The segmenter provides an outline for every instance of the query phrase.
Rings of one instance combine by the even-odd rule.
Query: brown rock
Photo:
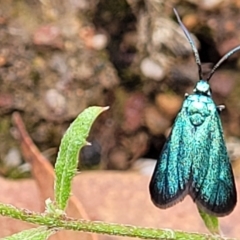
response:
[[[4,67],[2,66],[6,65],[7,62],[6,57],[0,55],[0,67]]]
[[[63,48],[63,41],[61,35],[60,30],[57,26],[49,25],[44,25],[46,26],[42,26],[36,30],[33,36],[33,41],[35,45],[44,46],[61,49]]]
[[[176,95],[170,94],[158,94],[155,99],[155,102],[157,107],[160,112],[164,114],[167,118],[172,119],[174,118],[180,109],[183,101],[182,98]]]
[[[133,93],[135,94],[130,95],[126,101],[125,104],[123,108],[124,119],[122,124],[122,128],[124,132],[129,133],[133,132],[140,128],[142,125],[144,114],[144,110],[146,102],[146,99],[144,95],[140,93]]]
[[[145,77],[150,78],[157,81],[161,81],[164,77],[165,76],[165,72],[163,68],[156,62],[153,60],[149,58],[146,58],[142,60],[140,67],[141,71]]]
[[[96,30],[92,27],[88,26],[80,29],[79,34],[80,39],[84,42],[85,46],[91,49],[100,50],[104,49],[106,46],[108,42],[108,39],[106,35],[102,33],[96,33]]]
[[[145,124],[148,128],[150,132],[154,135],[158,135],[164,133],[165,131],[171,124],[170,120],[169,120],[159,112],[157,108],[154,106],[149,106],[145,108]]]
[[[194,28],[198,23],[198,19],[196,14],[188,14],[185,16],[183,16],[182,20],[187,29],[190,30]]]
[[[50,89],[46,91],[44,100],[49,111],[47,112],[50,114],[52,114],[58,117],[65,113],[67,107],[66,104],[66,100],[64,96],[59,92],[55,89]]]

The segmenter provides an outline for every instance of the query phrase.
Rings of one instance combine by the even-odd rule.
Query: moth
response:
[[[176,10],[174,9],[175,14],[180,25],[190,44],[194,54],[196,63],[198,67],[199,79],[194,89],[192,94],[186,96],[181,109],[176,118],[170,134],[163,148],[154,170],[149,186],[151,198],[154,204],[160,208],[168,208],[181,201],[189,194],[199,208],[208,213],[219,217],[227,215],[233,211],[237,201],[236,187],[232,170],[223,135],[223,131],[221,121],[219,116],[224,107],[223,105],[217,106],[212,99],[209,81],[217,68],[230,56],[235,52],[240,50],[240,45],[233,49],[223,56],[213,68],[206,79],[203,80],[200,56],[188,31],[182,22]]]

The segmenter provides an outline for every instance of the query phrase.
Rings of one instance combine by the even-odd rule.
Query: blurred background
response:
[[[31,167],[25,161],[14,133],[12,121],[12,112],[19,112],[32,139],[45,157],[54,165],[61,138],[69,125],[82,110],[91,105],[110,106],[110,110],[102,114],[95,122],[88,140],[93,144],[83,148],[80,154],[79,170],[134,170],[149,176],[171,129],[175,117],[181,107],[186,92],[190,94],[198,78],[197,68],[191,48],[176,20],[172,7],[176,8],[184,24],[191,33],[199,52],[205,74],[209,72],[213,66],[226,52],[240,44],[240,0],[234,0],[119,0],[115,1],[107,0],[0,0],[0,176],[12,178],[29,177]],[[225,104],[226,108],[221,115],[225,137],[236,176],[240,174],[240,53],[235,53],[217,70],[210,82],[216,104]]]

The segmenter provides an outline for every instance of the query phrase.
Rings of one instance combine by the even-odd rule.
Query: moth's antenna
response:
[[[174,12],[181,27],[189,42],[192,48],[193,52],[195,56],[195,60],[198,67],[199,79],[203,79],[202,72],[201,63],[198,51],[194,44],[194,43],[188,31],[182,22],[180,18],[176,9],[174,8],[173,7]]]
[[[209,74],[206,80],[207,81],[209,81],[216,70],[221,64],[233,54],[238,51],[240,50],[240,45],[236,47],[231,50],[227,53],[218,61]]]

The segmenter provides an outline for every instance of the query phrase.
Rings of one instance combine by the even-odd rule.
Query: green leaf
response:
[[[81,148],[87,144],[86,138],[87,138],[91,127],[94,121],[100,113],[108,109],[108,107],[89,107],[82,112],[75,120],[70,126],[63,137],[61,142],[55,167],[56,178],[55,185],[55,198],[56,204],[59,209],[64,210],[67,204],[70,195],[71,187],[71,183],[76,171],[78,163],[78,154]]]
[[[4,238],[1,239],[4,240],[38,240],[44,240],[48,239],[51,235],[57,232],[57,230],[55,229],[47,229],[47,227],[41,227],[37,228],[26,230],[8,237]]]
[[[219,234],[219,236],[221,232],[219,226],[218,218],[214,216],[210,215],[198,208],[199,213],[205,224],[205,225],[212,234]]]

